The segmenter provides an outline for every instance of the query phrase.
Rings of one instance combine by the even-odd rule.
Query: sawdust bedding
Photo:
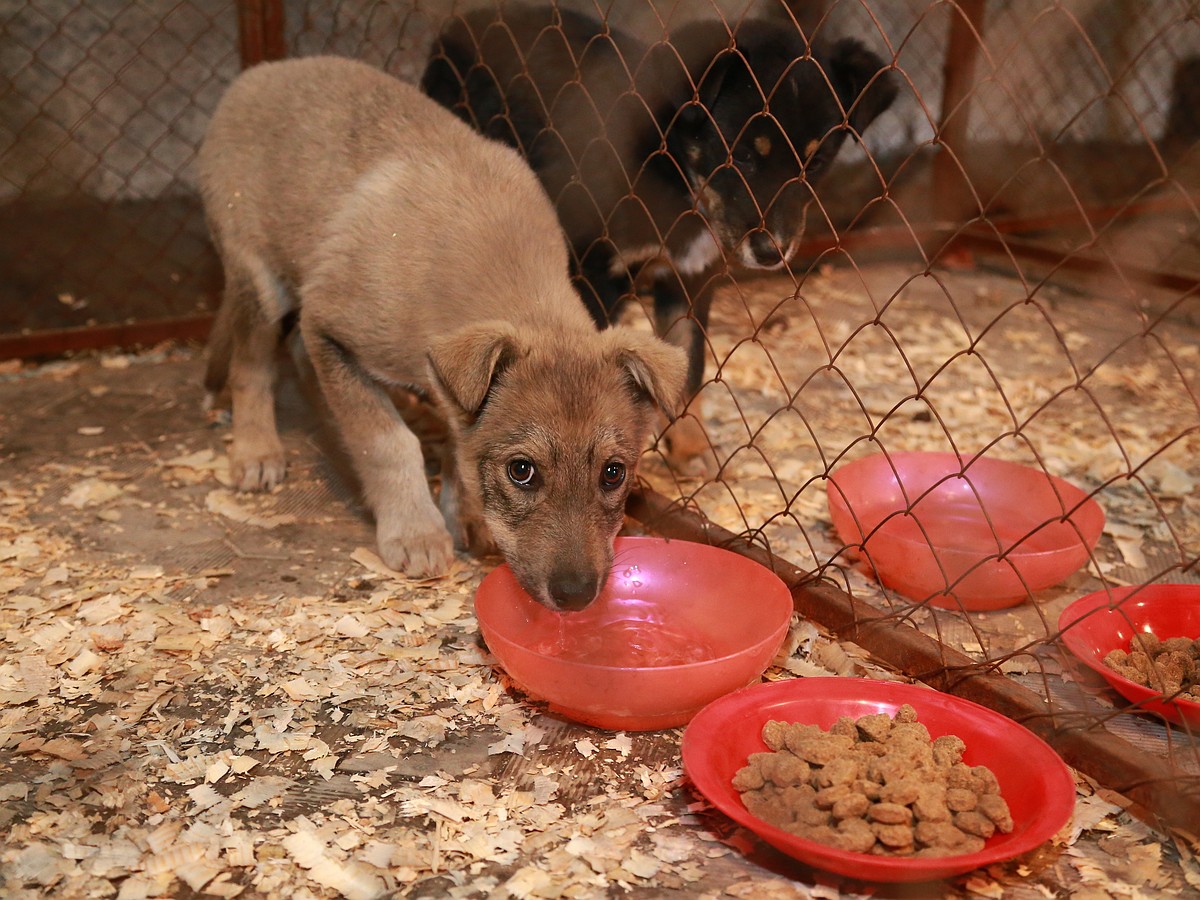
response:
[[[798,871],[792,880],[740,860],[739,850],[762,856],[747,835],[731,828],[690,792],[677,766],[640,760],[637,735],[589,732],[554,735],[553,723],[515,695],[475,639],[469,596],[481,572],[471,563],[437,585],[415,585],[391,576],[363,549],[341,597],[243,597],[234,605],[205,606],[203,592],[180,604],[175,593],[224,576],[170,573],[130,561],[88,560],[56,530],[32,527],[22,512],[37,496],[10,485],[4,488],[0,538],[4,650],[0,670],[0,868],[8,897],[305,896],[587,897],[630,896],[836,897],[856,890]],[[1182,882],[1177,865],[1200,877],[1187,846],[1175,846],[1130,817],[1114,800],[1082,783],[1077,819],[1036,858],[970,877],[945,892],[1005,896],[1006,884],[1045,884],[1107,881],[1119,873],[1168,888]],[[809,624],[799,622],[772,677],[785,677],[790,668],[828,676],[830,659],[846,674],[878,674],[854,647],[840,647]],[[517,784],[497,777],[497,760],[546,754],[555,762],[531,767]],[[453,747],[473,735],[486,737],[476,760],[456,767]],[[589,788],[580,796],[574,768]]]
[[[204,430],[164,447],[122,431],[85,454],[30,462],[0,483],[0,875],[6,897],[296,896],[597,897],[611,896],[834,897],[876,892],[786,864],[716,814],[691,792],[672,752],[680,733],[650,736],[598,732],[559,723],[519,697],[477,640],[470,598],[487,565],[466,560],[444,579],[415,583],[386,570],[365,543],[335,548],[325,538],[331,513],[292,512],[287,492],[252,499],[228,493],[219,444]],[[1188,842],[1160,834],[1131,816],[1120,799],[1081,781],[1075,818],[1063,832],[1033,856],[938,888],[944,896],[1053,896],[1070,887],[1078,897],[1127,886],[1129,896],[1175,896],[1200,887],[1200,867]],[[730,527],[766,519],[803,470],[812,456],[798,446],[795,464],[771,442],[775,435],[745,401],[736,411],[711,403],[711,429],[721,447],[737,448],[750,431],[761,454],[737,453],[724,484],[707,490],[705,510]],[[203,526],[224,531],[237,559],[229,566],[191,569],[81,539],[80,520],[116,530],[149,515],[169,530]],[[0,388],[14,398],[31,382],[104,403],[104,379],[126,367],[199,368],[189,350],[8,371]],[[850,675],[894,677],[809,622],[797,621],[767,677]],[[227,586],[258,566],[282,565],[287,554],[239,550],[282,528],[292,547],[305,531],[325,577],[321,591],[288,592],[287,583],[233,596]],[[776,548],[802,565],[829,552],[831,541],[811,489],[802,489],[769,528]],[[722,380],[751,399],[771,382],[749,348],[727,354]],[[132,478],[123,464],[135,447],[153,461]],[[22,403],[0,404],[6,430],[21,426]],[[776,330],[803,345],[800,322]]]

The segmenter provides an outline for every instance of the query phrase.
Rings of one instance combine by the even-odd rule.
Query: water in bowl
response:
[[[643,668],[673,666],[711,659],[720,655],[709,636],[678,627],[668,626],[651,618],[627,616],[586,624],[567,619],[573,614],[563,614],[556,617],[557,625],[532,647],[537,653],[587,664],[626,668]]]

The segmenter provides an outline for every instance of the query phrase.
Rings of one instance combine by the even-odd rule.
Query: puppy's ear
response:
[[[434,341],[427,355],[428,368],[436,397],[447,413],[460,427],[474,423],[482,411],[493,383],[503,370],[524,352],[517,331],[511,324],[501,321],[476,324]]]
[[[674,418],[682,406],[688,359],[683,349],[647,334],[624,327],[616,327],[608,330],[614,347],[617,364],[624,368],[634,389],[663,411],[669,417]]]
[[[885,69],[884,61],[855,38],[843,38],[834,45],[827,64],[827,73],[847,116],[856,139],[876,117],[890,107],[898,92],[893,73]]]

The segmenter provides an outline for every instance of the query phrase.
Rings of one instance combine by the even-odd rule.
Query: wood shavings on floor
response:
[[[411,582],[386,569],[372,548],[370,528],[297,388],[285,385],[280,412],[290,464],[288,479],[276,493],[252,497],[229,491],[222,427],[201,413],[200,360],[190,350],[164,350],[5,371],[0,382],[0,768],[0,892],[12,898],[291,897],[860,897],[888,892],[814,872],[765,847],[696,797],[679,767],[679,730],[646,734],[601,732],[557,719],[516,692],[479,641],[470,597],[492,561],[464,560],[445,578]],[[781,370],[792,393],[813,352],[855,333],[851,306],[834,325],[810,330],[801,317],[762,324],[762,344],[735,349],[744,309],[732,300],[721,305],[713,341],[725,361],[705,410],[726,469],[723,482],[699,487],[705,510],[728,527],[763,526],[777,552],[799,565],[828,563],[837,549],[818,489],[826,458],[893,401],[886,392],[904,362],[884,368],[842,360],[867,411],[800,398],[795,411],[778,417]],[[1029,857],[928,888],[935,896],[1031,897],[1105,888],[1120,896],[1184,896],[1197,885],[1196,847],[1149,829],[1083,782],[1074,824]],[[767,678],[855,675],[892,678],[860,650],[799,619]],[[924,367],[961,337],[913,320],[914,337],[933,346],[905,353]],[[1180,508],[1190,504],[1191,462],[1174,454],[1154,488],[1173,489]],[[972,629],[980,654],[1017,646],[1018,628]],[[848,565],[841,576],[856,592],[894,602]],[[808,421],[821,421],[819,445],[796,444],[801,406]],[[862,299],[830,274],[822,289],[836,305]],[[1156,522],[1148,515],[1118,520],[1138,530],[1153,556]],[[1063,451],[1073,473],[1086,473],[1097,459]],[[1037,403],[1043,386],[1029,374],[1021,388]],[[1162,440],[1161,427],[1147,425],[1139,439]],[[1031,633],[1043,626],[1026,618],[1012,620]],[[952,629],[924,610],[928,628]]]

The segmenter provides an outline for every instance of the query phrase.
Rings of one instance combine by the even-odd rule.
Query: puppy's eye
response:
[[[616,461],[611,461],[606,464],[601,473],[600,484],[604,490],[612,491],[620,487],[623,483],[626,477],[626,468],[624,464]]]
[[[517,487],[528,488],[533,487],[537,474],[536,466],[530,460],[522,458],[515,458],[507,463],[507,476]]]

